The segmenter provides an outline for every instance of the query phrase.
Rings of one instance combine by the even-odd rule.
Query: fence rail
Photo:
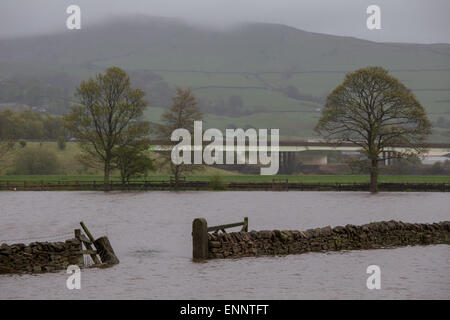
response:
[[[243,226],[241,231],[248,232],[248,217],[244,217],[244,221],[235,223],[221,225],[210,227],[208,227],[206,219],[202,218],[198,218],[194,219],[192,224],[192,228],[193,260],[202,260],[208,258],[208,232],[220,230],[225,233],[225,229],[239,226]]]
[[[248,232],[248,217],[245,217],[243,222],[239,222],[235,223],[221,225],[209,227],[207,228],[207,232],[212,232],[219,231],[219,230],[225,233],[226,232],[225,229],[241,226],[242,226],[242,231]]]
[[[0,180],[0,190],[11,190],[15,191],[30,190],[40,191],[49,190],[151,190],[170,190],[175,188],[179,189],[194,190],[206,190],[211,189],[211,185],[209,181],[187,181],[183,179],[176,186],[173,180],[165,181],[147,181],[123,183],[118,181],[111,182],[107,185],[97,181],[10,181]],[[224,186],[226,190],[256,190],[279,191],[297,190],[302,191],[369,191],[369,183],[312,183],[290,182],[286,179],[281,181],[274,180],[271,182],[224,182]],[[429,191],[450,192],[450,183],[379,183],[378,186],[380,191]]]

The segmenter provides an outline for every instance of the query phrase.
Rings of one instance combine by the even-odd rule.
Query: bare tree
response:
[[[405,148],[395,154],[398,158],[408,156],[412,153],[421,153],[425,151],[425,142],[427,137],[431,132],[431,125],[424,108],[409,89],[395,78],[388,74],[388,71],[380,67],[366,67],[347,74],[343,83],[336,88],[328,95],[324,109],[315,129],[320,134],[327,138],[340,142],[350,142],[359,146],[365,153],[370,163],[370,190],[374,193],[378,191],[378,169],[379,155],[391,147],[400,146]]]
[[[197,106],[197,99],[191,91],[190,89],[177,88],[177,94],[172,98],[173,102],[172,106],[161,115],[161,124],[157,127],[158,135],[161,139],[169,141],[172,133],[175,129],[182,128],[187,129],[192,135],[194,128],[194,121],[201,120],[203,116],[202,113]],[[194,169],[194,165],[182,164],[175,164],[170,160],[171,154],[170,153],[163,153],[165,160],[169,162],[171,171],[174,176],[176,186],[178,186],[180,177],[183,173],[191,171]]]

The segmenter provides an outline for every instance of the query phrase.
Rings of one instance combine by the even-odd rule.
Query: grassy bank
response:
[[[365,175],[282,175],[272,176],[250,175],[237,175],[221,175],[222,182],[272,182],[273,179],[280,180],[288,179],[289,182],[296,183],[369,183],[369,176]],[[0,178],[0,183],[4,184],[7,181],[11,183],[17,183],[19,182],[51,184],[61,182],[61,183],[80,182],[91,182],[95,181],[99,183],[103,182],[103,176],[99,175],[20,175],[2,175]],[[379,179],[380,183],[450,183],[450,176],[434,176],[412,175],[381,175]],[[135,181],[169,181],[171,175],[151,175],[144,179],[133,180]],[[205,175],[191,175],[186,177],[186,181],[209,181],[213,175],[203,174]],[[113,181],[120,181],[120,177],[115,175],[111,177]]]
[[[24,181],[28,183],[37,184],[57,184],[60,182],[63,184],[90,182],[103,183],[103,176],[101,170],[97,170],[83,166],[77,159],[80,154],[80,150],[78,144],[73,142],[69,142],[64,150],[59,149],[56,142],[28,142],[24,148],[20,148],[14,156],[9,159],[4,167],[0,169],[0,184],[6,184],[6,182],[23,184]],[[226,183],[231,182],[241,183],[254,182],[272,182],[273,179],[280,180],[287,180],[292,183],[339,183],[343,184],[360,183],[369,183],[369,175],[288,175],[265,176],[234,173],[211,167],[207,167],[203,170],[186,177],[186,181],[198,181],[203,182],[210,181],[211,177],[216,175],[220,175],[222,181]],[[21,156],[21,152],[26,152],[28,148],[41,148],[49,152],[53,152],[57,157],[61,168],[57,171],[65,174],[45,175],[21,175],[7,174],[12,172],[16,158]],[[379,179],[380,183],[450,183],[450,176],[434,175],[381,175]],[[133,181],[152,181],[161,182],[170,180],[170,175],[166,168],[162,168],[155,172],[151,172],[149,176]],[[120,181],[120,177],[116,174],[111,177],[111,181]],[[309,155],[301,155],[306,158]]]

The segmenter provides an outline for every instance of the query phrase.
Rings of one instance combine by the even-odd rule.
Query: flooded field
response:
[[[86,222],[94,236],[108,235],[121,264],[108,269],[82,269],[81,290],[68,290],[65,285],[68,275],[64,272],[34,275],[0,275],[0,299],[276,299],[384,299],[423,298],[450,299],[450,247],[446,245],[423,246],[392,249],[319,253],[273,257],[215,260],[202,263],[192,263],[191,226],[193,218],[205,217],[210,225],[240,221],[245,216],[249,216],[249,230],[278,229],[305,229],[329,225],[362,224],[374,221],[395,219],[407,222],[431,222],[450,220],[450,196],[445,193],[383,193],[372,195],[366,193],[332,192],[102,192],[0,192],[0,243],[64,240],[71,237],[80,220]],[[381,290],[368,290],[366,286],[366,268],[373,263],[381,267]]]

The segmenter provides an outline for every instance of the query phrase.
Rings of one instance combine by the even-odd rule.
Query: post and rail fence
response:
[[[95,181],[70,181],[52,180],[40,181],[18,181],[0,180],[0,191],[40,191],[63,190],[90,190],[94,191],[111,190],[200,190],[208,190],[212,189],[210,181],[187,181],[185,177],[176,184],[173,178],[166,180],[136,181],[124,183],[120,181],[111,181],[107,186],[103,182]],[[274,178],[272,181],[262,182],[224,182],[225,190],[250,190],[273,191],[286,191],[290,190],[305,191],[369,191],[369,183],[338,182],[334,183],[321,183],[291,182],[287,179],[278,179]],[[450,183],[428,183],[424,182],[414,183],[378,183],[379,191],[421,191],[450,192]]]
[[[106,265],[111,265],[118,264],[119,260],[115,254],[110,243],[108,238],[105,236],[99,238],[95,240],[94,238],[84,223],[85,222],[79,222],[86,236],[82,235],[80,229],[75,229],[75,237],[81,241],[87,249],[82,251],[83,254],[89,254],[94,263],[95,266]],[[94,246],[95,250],[93,250],[92,245]],[[96,256],[99,255],[100,259]]]

